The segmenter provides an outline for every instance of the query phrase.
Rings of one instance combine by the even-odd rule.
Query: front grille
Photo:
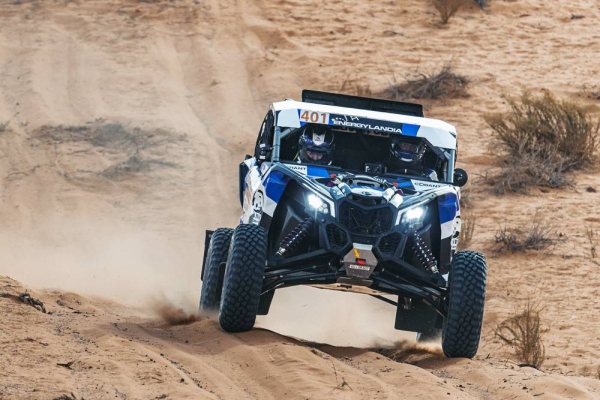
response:
[[[331,246],[335,248],[342,248],[346,245],[348,241],[346,233],[339,227],[333,224],[328,224],[326,228],[327,237]]]
[[[349,230],[352,235],[378,235],[390,229],[393,218],[393,212],[389,206],[385,206],[366,209],[360,207],[347,201],[341,203],[339,210],[339,220],[341,224]]]
[[[382,253],[393,254],[396,250],[401,241],[402,237],[399,233],[395,232],[382,237],[378,245],[379,251]]]
[[[369,244],[373,245],[375,242],[377,238],[377,236],[368,236],[352,234],[352,240],[354,243]]]

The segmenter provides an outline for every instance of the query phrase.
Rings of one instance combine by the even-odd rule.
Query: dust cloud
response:
[[[155,298],[151,305],[153,312],[162,320],[166,323],[173,326],[180,325],[187,325],[207,318],[198,313],[187,310],[170,302],[164,295],[159,298]]]
[[[446,358],[439,343],[430,342],[420,343],[408,340],[399,340],[390,347],[379,349],[378,352],[398,362],[409,362],[412,358],[420,356],[432,356],[442,358]]]
[[[190,240],[172,240],[167,233],[147,231],[122,221],[92,221],[88,219],[65,219],[59,223],[53,221],[50,229],[41,223],[39,229],[0,232],[0,251],[3,256],[3,273],[14,279],[26,282],[34,288],[51,288],[71,291],[82,294],[99,296],[125,303],[132,306],[145,306],[155,298],[165,298],[175,304],[183,304],[185,309],[197,307],[200,289],[201,248]]]
[[[309,287],[293,287],[276,291],[269,315],[258,318],[257,325],[284,335],[310,341],[338,346],[348,346],[362,348],[385,347],[392,347],[400,341],[410,341],[415,339],[415,333],[394,330],[395,314],[395,307],[367,295],[326,290]]]

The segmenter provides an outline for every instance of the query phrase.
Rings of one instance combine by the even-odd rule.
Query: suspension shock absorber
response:
[[[421,237],[414,232],[412,239],[411,248],[419,261],[423,267],[432,273],[438,273],[437,262],[432,253],[429,247]]]
[[[286,253],[290,252],[300,244],[306,237],[309,233],[314,222],[314,219],[311,217],[307,217],[304,221],[298,224],[282,241],[278,250],[276,254],[283,256]]]

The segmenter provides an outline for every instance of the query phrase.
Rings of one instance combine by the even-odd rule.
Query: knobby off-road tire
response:
[[[221,263],[226,262],[228,255],[233,229],[227,228],[218,228],[213,233],[211,237],[206,260],[199,307],[201,311],[218,311],[220,304],[223,278],[219,268]]]
[[[470,358],[474,357],[477,351],[480,339],[483,317],[486,286],[487,265],[485,257],[480,253],[472,251],[460,251],[454,255],[449,276],[449,291],[448,314],[444,321],[442,336],[442,347],[444,354],[448,357],[463,357]]]
[[[232,238],[226,267],[219,314],[219,321],[222,328],[228,332],[242,332],[251,330],[254,326],[257,315],[265,268],[267,245],[267,234],[263,228],[252,224],[242,224],[235,229]]]

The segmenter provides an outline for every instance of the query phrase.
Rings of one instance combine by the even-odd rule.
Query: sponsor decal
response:
[[[263,175],[270,167],[270,166],[266,164],[268,163],[263,163],[260,167],[260,174]]]
[[[456,250],[458,245],[460,233],[461,225],[461,221],[460,217],[457,217],[454,221],[454,225],[453,229],[454,229],[451,241],[451,250],[454,251]]]
[[[323,145],[321,144],[325,143],[325,138],[326,134],[325,133],[321,134],[314,133],[313,136],[313,142],[318,146]]]
[[[351,187],[351,189],[352,193],[364,196],[370,196],[381,197],[383,193],[381,190],[363,187]]]
[[[427,189],[436,188],[446,186],[449,184],[444,183],[429,181],[410,180],[413,186],[416,190],[423,189]]]
[[[332,125],[365,130],[372,131],[378,131],[390,133],[402,134],[402,130],[397,124],[363,118],[341,115],[337,115],[335,116],[331,116],[331,123]]]
[[[249,219],[249,223],[252,224],[259,225],[262,215],[261,213],[252,213]]]
[[[308,170],[306,165],[299,165],[289,164],[285,164],[286,166],[287,167],[296,172],[303,175],[306,175]]]
[[[351,269],[361,270],[365,271],[369,271],[371,267],[367,266],[358,265],[354,264],[350,264],[348,267]]]
[[[255,192],[252,202],[252,208],[255,213],[261,214],[263,209],[264,203],[264,196],[263,192],[259,190],[259,191]]]

